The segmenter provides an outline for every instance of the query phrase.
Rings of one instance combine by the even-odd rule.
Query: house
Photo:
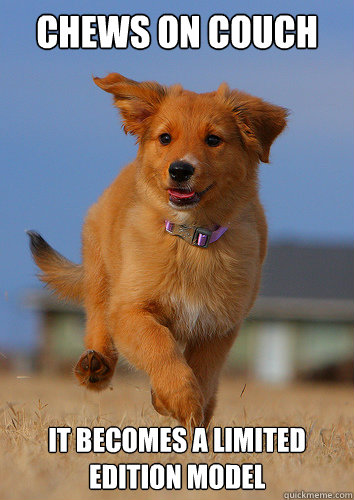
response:
[[[319,377],[350,379],[353,374],[354,337],[353,333],[354,317],[354,268],[353,249],[349,246],[315,246],[290,244],[271,244],[264,270],[260,294],[248,318],[245,322],[229,357],[228,367],[272,383],[287,382],[298,378]],[[38,348],[37,366],[43,370],[56,370],[67,365],[73,366],[83,350],[84,316],[81,308],[59,302],[55,297],[44,290],[29,293],[26,303],[37,311],[40,331],[40,344]]]
[[[232,352],[232,362],[263,380],[271,382],[284,382],[297,378],[313,377],[334,368],[345,368],[344,378],[352,378],[353,372],[354,334],[354,256],[352,247],[326,246],[314,246],[294,244],[280,244],[270,246],[264,268],[260,294],[241,332]]]

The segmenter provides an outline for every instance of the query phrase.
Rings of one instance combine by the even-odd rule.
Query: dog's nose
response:
[[[176,161],[172,163],[171,162],[169,169],[169,174],[170,176],[174,181],[181,182],[187,181],[193,175],[194,171],[194,167],[190,164],[186,162],[182,161]]]

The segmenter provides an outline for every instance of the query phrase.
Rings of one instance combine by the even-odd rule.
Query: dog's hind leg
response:
[[[113,374],[118,358],[118,353],[108,329],[106,318],[107,298],[108,294],[104,267],[98,246],[93,244],[92,239],[91,243],[84,246],[85,291],[86,327],[85,345],[87,349],[81,356],[74,369],[75,374],[81,385],[93,390],[100,390],[104,389],[108,386]]]
[[[203,425],[207,428],[213,415],[216,402],[216,396],[218,385],[218,381],[221,370],[228,353],[237,335],[238,328],[233,331],[223,336],[216,336],[209,338],[200,339],[189,342],[186,346],[184,354],[188,364],[192,369],[200,385],[204,398],[205,403],[204,410],[204,420]]]

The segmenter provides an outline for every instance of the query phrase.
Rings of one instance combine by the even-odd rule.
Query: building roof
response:
[[[266,261],[264,265],[260,293],[250,315],[253,319],[332,321],[354,322],[354,252],[351,246],[344,246],[304,245],[287,243],[289,244],[273,244],[269,247]]]
[[[268,254],[264,268],[260,293],[249,317],[256,319],[279,320],[328,321],[354,322],[354,257],[353,248],[349,246],[316,246],[289,244],[274,244],[269,247]],[[57,312],[61,311],[72,312],[80,311],[80,307],[58,301],[55,296],[44,290],[35,290],[28,294],[26,304],[35,309]]]
[[[267,297],[283,297],[307,299],[311,298],[328,300],[333,299],[354,300],[354,247],[349,246],[318,246],[287,244],[274,244],[270,246],[264,268],[260,295]]]

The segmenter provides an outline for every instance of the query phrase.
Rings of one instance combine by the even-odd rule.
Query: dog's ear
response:
[[[117,73],[112,73],[103,78],[94,77],[93,80],[98,86],[107,92],[113,94],[114,103],[119,109],[123,119],[123,126],[125,132],[141,137],[150,117],[157,111],[159,105],[166,95],[166,88],[155,82],[138,82],[128,79]]]
[[[265,163],[269,163],[269,159],[270,147],[278,135],[282,132],[286,125],[286,119],[289,113],[285,108],[271,104],[258,98],[237,90],[230,91],[226,84],[222,84],[219,88],[217,92],[218,97],[221,97],[233,113],[241,133],[242,140],[246,146],[256,151],[261,161]]]

